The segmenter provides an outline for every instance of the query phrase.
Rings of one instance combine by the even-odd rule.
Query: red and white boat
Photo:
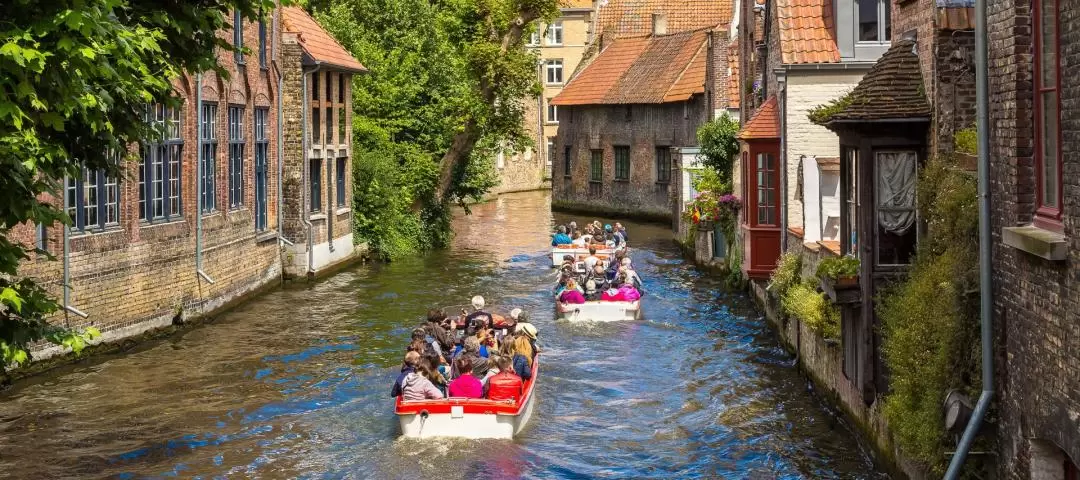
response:
[[[589,301],[582,304],[569,304],[556,301],[556,318],[571,321],[591,321],[598,322],[631,321],[639,319],[641,315],[641,299],[632,302],[622,301]]]
[[[534,390],[538,375],[539,355],[532,364],[532,377],[525,382],[521,400],[515,403],[495,401],[484,399],[456,398],[416,401],[402,401],[401,396],[396,399],[395,412],[398,416],[403,436],[411,438],[455,437],[475,439],[511,439],[525,428],[533,413],[535,398]]]

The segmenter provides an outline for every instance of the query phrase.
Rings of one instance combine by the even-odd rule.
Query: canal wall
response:
[[[838,341],[827,339],[798,319],[781,314],[778,301],[767,290],[767,281],[751,281],[748,288],[753,298],[771,326],[777,333],[784,347],[796,357],[800,370],[806,374],[814,384],[816,392],[820,395],[833,407],[840,411],[851,421],[867,444],[873,448],[879,466],[889,471],[894,477],[918,480],[931,478],[923,466],[904,457],[894,442],[882,409],[881,397],[868,406],[864,401],[862,392],[848,379],[843,371],[843,349]],[[803,270],[816,267],[816,259],[809,259]]]

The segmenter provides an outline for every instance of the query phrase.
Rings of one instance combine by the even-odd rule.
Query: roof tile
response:
[[[916,43],[912,40],[901,40],[894,43],[868,72],[850,94],[851,103],[827,119],[827,123],[838,122],[855,122],[879,120],[910,119],[928,119],[932,113],[925,96],[918,56],[912,51]]]
[[[782,63],[788,64],[837,63],[841,60],[835,37],[832,14],[833,7],[832,0],[777,0],[777,7]]]
[[[341,69],[359,72],[368,70],[313,19],[309,14],[299,7],[283,7],[283,15],[284,31],[296,34],[301,46],[307,54],[318,63],[324,63]]]
[[[746,140],[777,139],[780,137],[779,114],[778,104],[775,96],[768,98],[765,103],[761,105],[744,127],[740,131],[737,135],[739,139]]]
[[[729,66],[728,76],[728,108],[733,109],[739,109],[740,107],[739,68],[739,56],[738,58],[739,48],[738,40],[737,38],[729,44],[728,60]]]
[[[610,0],[600,1],[598,33],[612,32],[617,36],[630,36],[643,35],[652,33],[652,14],[661,13],[667,15],[667,32],[670,34],[729,23],[732,19],[734,0]]]

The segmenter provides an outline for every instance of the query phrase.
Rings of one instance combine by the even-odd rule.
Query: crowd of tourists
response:
[[[617,250],[612,257],[605,260],[596,255],[596,247],[590,247],[588,256],[578,263],[573,256],[566,255],[559,271],[557,284],[555,288],[555,297],[559,302],[567,304],[582,304],[588,301],[626,301],[631,302],[639,300],[642,294],[642,280],[634,269],[627,250]]]
[[[603,224],[598,220],[591,223],[587,223],[584,228],[580,229],[575,221],[571,221],[569,224],[556,226],[556,230],[552,235],[551,246],[558,246],[571,245],[578,248],[586,248],[590,246],[596,246],[600,248],[612,248],[617,249],[625,246],[628,238],[625,227],[617,221],[614,225],[608,224]]]
[[[441,310],[433,309],[428,312],[426,322],[413,330],[400,373],[390,395],[408,401],[439,399],[448,397],[481,398],[512,403],[522,399],[525,383],[532,377],[532,367],[538,352],[536,327],[528,321],[526,313],[517,308],[511,311],[508,319],[485,310],[485,300],[478,295],[471,300],[472,313],[463,309],[460,316],[451,317]]]

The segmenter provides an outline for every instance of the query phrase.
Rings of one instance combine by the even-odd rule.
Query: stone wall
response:
[[[196,78],[187,75],[177,81],[177,90],[183,101],[181,113],[182,160],[181,167],[181,214],[168,220],[147,221],[139,219],[139,188],[138,163],[129,164],[119,183],[119,222],[104,229],[70,235],[70,305],[90,315],[85,319],[62,311],[52,316],[49,321],[77,328],[93,326],[101,330],[108,341],[131,336],[190,317],[208,314],[223,305],[259,289],[279,282],[282,266],[276,231],[280,224],[277,209],[277,102],[276,61],[269,70],[260,69],[257,56],[258,23],[244,22],[244,41],[253,51],[245,58],[247,66],[237,66],[232,53],[220,52],[219,63],[231,72],[229,81],[209,72],[203,76],[202,101],[217,103],[216,193],[218,209],[202,216],[202,269],[215,283],[205,281],[196,273],[196,235],[199,210],[197,190],[199,143],[198,139]],[[269,142],[267,181],[267,232],[256,232],[254,216],[255,210],[253,113],[256,107],[269,109],[267,123]],[[231,209],[228,204],[228,105],[243,106],[245,147],[242,205]],[[20,266],[20,273],[41,280],[58,300],[63,299],[63,226],[58,224],[48,227],[47,248],[58,260],[33,259]],[[28,224],[14,227],[11,238],[32,245],[36,230]],[[50,346],[34,353],[38,360],[62,351]],[[267,30],[279,32],[279,12],[275,11]],[[267,52],[272,62],[277,49],[272,34]]]
[[[1005,347],[996,354],[998,404],[1001,417],[998,428],[1003,479],[1042,479],[1047,471],[1041,467],[1046,457],[1056,450],[1060,460],[1070,457],[1074,465],[1080,463],[1080,374],[1080,296],[1080,154],[1080,101],[1080,78],[1073,74],[1080,60],[1080,19],[1074,14],[1062,14],[1060,36],[1062,60],[1061,79],[1064,193],[1063,232],[1068,246],[1068,259],[1053,263],[1002,243],[1002,228],[1031,223],[1035,212],[1034,131],[1031,3],[1027,0],[1005,0],[988,4],[988,30],[990,61],[991,185],[996,339]]]
[[[553,167],[553,205],[613,214],[642,214],[658,218],[670,219],[678,175],[676,155],[672,150],[671,184],[657,184],[656,159],[656,147],[696,146],[696,129],[708,119],[709,111],[706,96],[698,95],[686,102],[651,105],[606,105],[566,107],[556,144],[556,151],[560,153]],[[614,181],[614,146],[630,146],[630,181]],[[590,162],[593,149],[602,152],[603,166],[602,182],[590,183]],[[566,171],[562,154],[567,146],[571,147],[570,172]]]

